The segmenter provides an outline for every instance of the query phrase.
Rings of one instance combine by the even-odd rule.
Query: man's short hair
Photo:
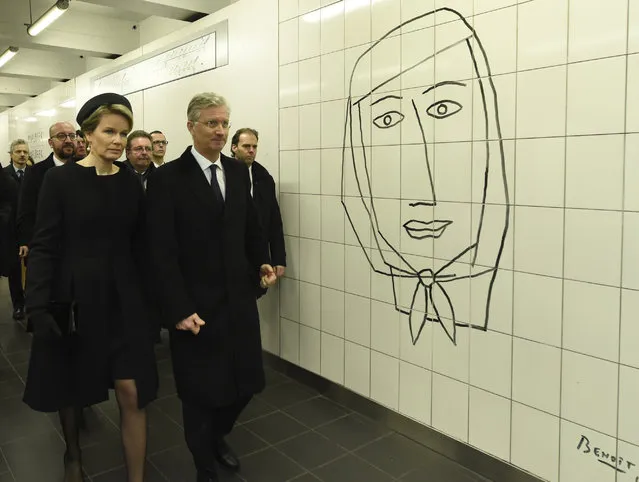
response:
[[[212,107],[226,107],[230,115],[230,108],[225,98],[213,92],[203,92],[205,93],[196,94],[189,103],[187,110],[187,117],[188,121],[194,122],[198,121],[202,110]]]
[[[126,149],[129,150],[131,146],[132,141],[137,138],[147,138],[151,143],[153,142],[152,138],[150,134],[143,130],[136,130],[132,132],[131,132],[127,138],[127,142]]]
[[[82,130],[77,130],[76,132],[76,136],[82,138],[83,140],[87,140],[86,139],[85,135]]]
[[[155,130],[149,133],[152,137],[153,134],[159,134],[164,135],[163,132],[162,132],[158,130]]]
[[[259,135],[257,130],[250,128],[239,128],[234,134],[231,141],[231,145],[233,146],[237,146],[241,135],[246,133],[247,134],[251,134],[256,137],[257,140],[259,140]],[[234,158],[235,154],[231,149],[231,153]]]
[[[12,154],[16,146],[21,145],[27,145],[28,148],[28,143],[26,140],[19,138],[11,142],[10,146],[10,150],[9,153]]]

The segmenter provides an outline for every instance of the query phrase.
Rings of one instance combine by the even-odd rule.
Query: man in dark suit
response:
[[[0,237],[0,276],[8,276],[10,271],[10,267],[11,255],[15,256],[15,248],[11,250],[10,246],[15,246],[15,243],[8,244],[11,242],[10,236],[4,234],[9,231],[14,216],[15,206],[15,199],[17,195],[17,187],[4,168],[0,170],[0,233],[3,233]]]
[[[152,161],[153,148],[151,135],[142,130],[137,130],[130,133],[127,139],[126,154],[127,159],[125,163],[137,176],[143,188],[146,190],[147,182],[149,177],[156,168]]]
[[[27,162],[29,155],[29,147],[27,142],[22,139],[16,139],[11,143],[10,148],[11,164],[3,169],[15,187],[11,213],[7,228],[3,233],[5,245],[6,264],[8,269],[8,277],[10,293],[13,307],[13,318],[17,320],[21,320],[25,318],[24,307],[24,291],[22,281],[22,267],[20,261],[20,252],[16,236],[16,218],[18,199],[26,172],[32,168],[27,166]]]
[[[263,165],[255,161],[258,145],[259,134],[256,130],[249,128],[243,128],[236,131],[232,138],[231,145],[231,151],[234,158],[246,164],[248,168],[251,185],[251,195],[255,204],[270,251],[271,260],[278,278],[284,276],[286,264],[286,255],[282,219],[277,199],[274,179]]]
[[[271,287],[276,280],[255,208],[251,199],[248,171],[245,166],[221,154],[228,136],[230,114],[225,99],[213,93],[203,93],[195,96],[189,103],[187,127],[193,139],[193,146],[186,149],[180,158],[155,171],[147,186],[148,220],[155,277],[167,326],[170,330],[171,349],[177,390],[183,406],[185,437],[197,469],[197,482],[218,481],[214,461],[236,470],[240,463],[224,439],[253,395],[265,388],[260,332],[255,293],[258,286]]]
[[[35,164],[25,176],[20,193],[16,223],[18,242],[20,246],[20,254],[23,258],[28,256],[28,247],[32,237],[36,214],[38,197],[45,173],[51,168],[63,165],[67,162],[73,160],[75,153],[75,146],[76,132],[73,125],[68,122],[57,122],[50,127],[48,142],[53,151],[46,159]]]

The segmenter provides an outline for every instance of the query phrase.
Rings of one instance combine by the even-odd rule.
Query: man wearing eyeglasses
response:
[[[61,166],[74,159],[76,144],[76,130],[70,122],[57,122],[50,127],[48,143],[53,152],[44,160],[35,164],[25,175],[19,198],[16,225],[17,239],[20,247],[19,252],[21,257],[26,258],[28,254],[28,247],[32,238],[35,221],[38,198],[45,174],[50,168]]]
[[[144,189],[146,190],[147,182],[148,178],[156,168],[151,161],[153,152],[152,141],[152,137],[146,132],[142,130],[136,130],[129,134],[127,141],[126,153],[127,159],[124,163],[135,173]]]
[[[168,143],[164,134],[160,130],[156,130],[149,133],[152,139],[153,153],[153,163],[156,168],[161,166],[165,163],[164,159],[166,152],[166,147]]]

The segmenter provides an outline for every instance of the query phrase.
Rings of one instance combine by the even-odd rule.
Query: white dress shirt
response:
[[[252,198],[253,196],[253,176],[252,169],[253,163],[251,163],[248,167],[249,172],[250,184],[250,194]]]
[[[225,199],[225,177],[224,170],[220,157],[213,163],[206,158],[197,151],[193,145],[191,152],[194,157],[200,166],[210,185],[211,183],[211,165],[213,164],[217,166],[215,170],[216,175],[217,179],[223,198]]]
[[[53,158],[55,166],[56,167],[60,167],[64,165],[65,165],[65,163],[59,160],[54,153]]]

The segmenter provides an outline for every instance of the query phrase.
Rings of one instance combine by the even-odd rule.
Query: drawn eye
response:
[[[375,118],[373,122],[378,128],[385,129],[392,127],[398,124],[403,120],[405,116],[401,113],[397,111],[389,111]]]
[[[442,100],[432,104],[426,111],[428,115],[437,119],[443,119],[453,115],[460,111],[462,109],[462,105],[456,101],[448,100]]]

